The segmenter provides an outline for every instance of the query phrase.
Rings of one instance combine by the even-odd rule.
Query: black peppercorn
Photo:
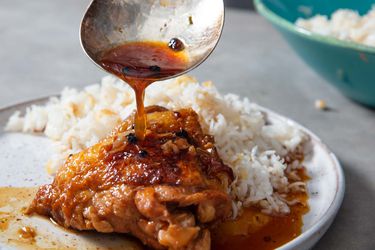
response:
[[[160,72],[161,70],[161,68],[159,66],[155,65],[151,66],[150,65],[149,70],[155,72]]]
[[[181,130],[177,132],[176,131],[176,136],[183,138],[188,138],[189,136],[188,132],[185,130],[183,129]]]
[[[126,66],[122,68],[122,72],[123,74],[127,74],[130,73],[131,69],[130,67]]]
[[[140,157],[144,158],[148,156],[148,152],[145,150],[140,150],[139,153]]]
[[[133,144],[137,143],[137,138],[135,134],[133,133],[131,133],[127,135],[127,139],[129,143]]]
[[[183,42],[180,39],[176,38],[172,38],[169,43],[168,45],[169,47],[170,48],[175,51],[180,51],[184,50],[185,47]]]

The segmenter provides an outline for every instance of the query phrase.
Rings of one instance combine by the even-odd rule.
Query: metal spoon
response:
[[[80,33],[81,43],[84,50],[96,65],[102,68],[99,63],[103,54],[110,49],[128,42],[143,41],[159,41],[168,43],[173,38],[177,38],[183,41],[189,60],[186,70],[177,75],[183,74],[198,66],[208,57],[215,47],[220,37],[222,31],[224,20],[224,7],[223,0],[93,0],[89,6],[82,20]],[[176,77],[176,75],[162,79]]]

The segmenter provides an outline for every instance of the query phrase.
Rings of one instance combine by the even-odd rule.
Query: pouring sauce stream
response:
[[[176,48],[176,43],[169,43],[150,41],[143,41],[139,42],[131,42],[116,47],[104,53],[100,61],[101,66],[127,83],[132,87],[135,93],[137,107],[137,111],[134,122],[136,135],[138,139],[143,140],[145,136],[146,128],[146,117],[144,111],[144,101],[145,89],[153,82],[176,75],[186,70],[188,63],[188,58],[186,53],[178,47]],[[171,40],[175,41],[175,38]]]

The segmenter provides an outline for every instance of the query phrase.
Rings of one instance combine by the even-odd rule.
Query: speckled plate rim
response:
[[[340,40],[336,38],[330,36],[326,36],[311,32],[307,30],[297,26],[293,23],[287,20],[274,12],[264,5],[263,0],[254,0],[255,7],[259,13],[272,23],[277,25],[291,32],[301,36],[305,38],[319,42],[325,43],[329,44],[333,46],[337,46],[358,51],[359,52],[363,52],[375,54],[375,47],[373,47],[346,40]]]
[[[324,234],[331,224],[337,213],[342,203],[345,191],[345,180],[343,170],[337,158],[327,146],[320,139],[320,138],[308,129],[300,124],[292,120],[269,109],[259,106],[257,107],[271,119],[269,120],[278,120],[292,124],[302,130],[310,136],[311,140],[318,144],[328,155],[335,172],[335,177],[336,183],[335,194],[328,208],[315,224],[314,224],[304,232],[293,240],[277,248],[278,250],[305,249],[310,249]],[[47,97],[43,97],[18,103],[0,108],[0,114],[12,110],[24,108],[31,105],[44,103],[52,97],[58,95],[52,95]],[[0,249],[4,249],[3,246],[0,245]]]

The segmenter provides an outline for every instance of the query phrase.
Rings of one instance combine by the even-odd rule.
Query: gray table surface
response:
[[[228,9],[225,28],[220,44],[210,58],[202,66],[190,73],[200,80],[213,80],[222,93],[230,92],[238,94],[300,122],[313,131],[327,143],[338,156],[343,166],[346,175],[347,189],[342,208],[329,231],[316,246],[315,249],[375,249],[375,111],[363,107],[347,99],[317,75],[300,60],[281,37],[265,20],[255,13]],[[0,106],[7,106],[18,102],[58,93],[66,85],[80,88],[89,84],[97,83],[104,74],[89,61],[81,50],[78,38],[78,30],[81,16],[89,0],[39,0],[35,1],[15,0],[0,0]],[[314,109],[314,100],[323,98],[333,110],[328,113]]]

